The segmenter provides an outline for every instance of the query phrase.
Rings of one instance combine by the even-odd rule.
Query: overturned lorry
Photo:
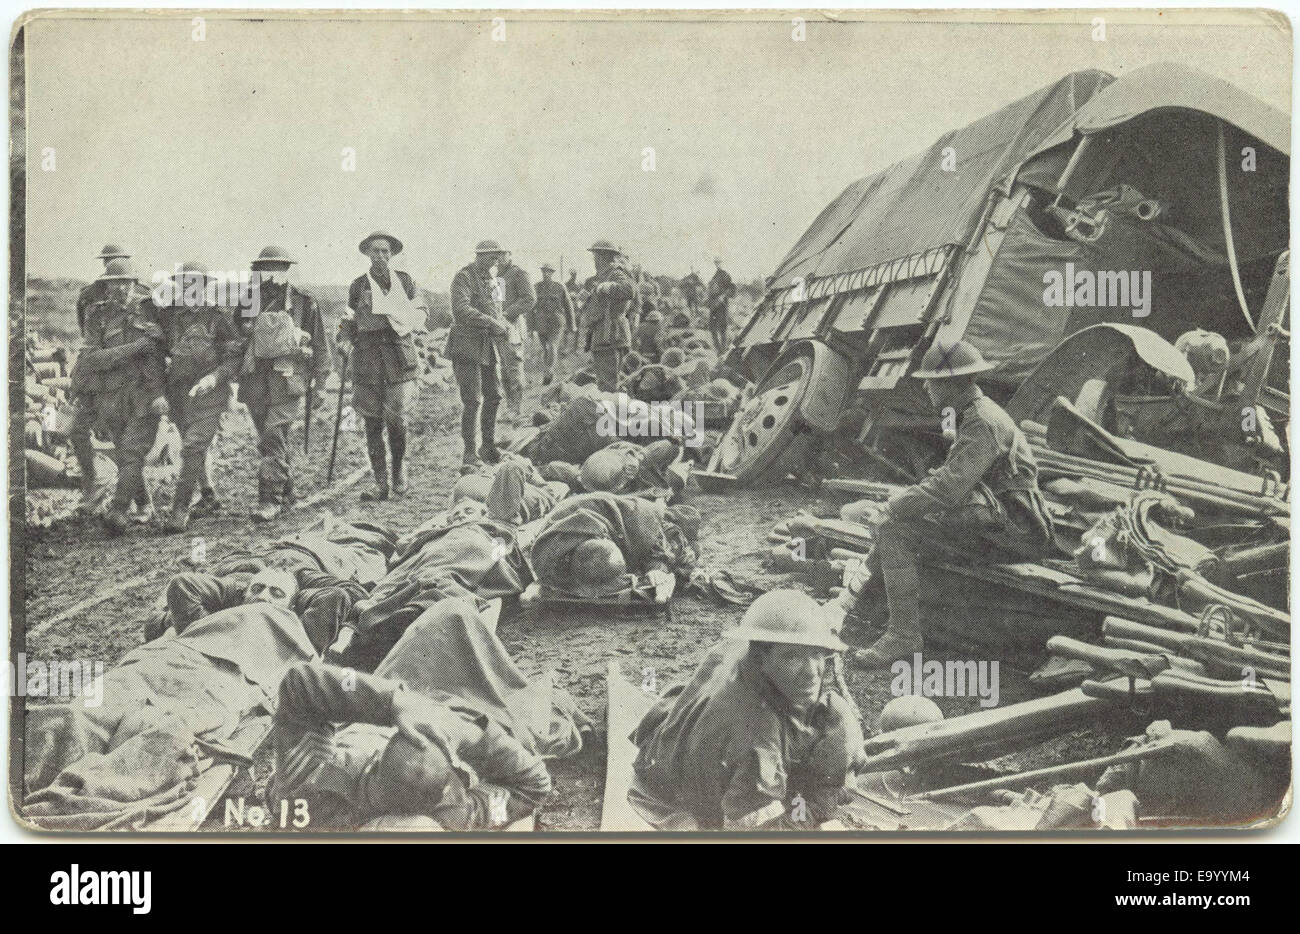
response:
[[[1288,233],[1289,118],[1230,84],[1183,66],[1157,63],[1117,79],[1101,71],[1078,72],[942,138],[925,151],[853,184],[826,207],[767,280],[768,292],[737,339],[728,361],[754,383],[751,396],[717,446],[705,475],[743,483],[778,478],[801,466],[814,439],[854,440],[877,476],[905,482],[923,474],[941,452],[941,428],[916,380],[906,378],[931,346],[970,340],[998,368],[980,382],[1019,422],[1040,419],[1059,395],[1116,436],[1178,450],[1275,484],[1285,479],[1289,452]]]

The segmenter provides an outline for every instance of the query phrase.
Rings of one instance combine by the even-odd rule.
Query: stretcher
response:
[[[629,736],[656,701],[655,695],[640,691],[623,678],[619,661],[610,661],[607,672],[608,723],[607,740],[607,762],[600,830],[604,832],[641,832],[654,830],[628,803],[628,794],[633,778],[633,765],[638,751]]]
[[[656,587],[643,578],[615,593],[608,595],[583,595],[557,589],[536,581],[529,585],[520,598],[520,605],[525,608],[586,609],[597,609],[629,614],[642,614],[671,613],[670,602],[676,587],[676,577],[670,577],[666,583]]]
[[[261,711],[246,715],[230,738],[219,746],[200,743],[200,773],[189,798],[188,804],[144,824],[137,829],[150,833],[173,833],[198,831],[210,813],[220,813],[225,794],[240,768],[249,767],[272,731],[273,721],[272,716]]]

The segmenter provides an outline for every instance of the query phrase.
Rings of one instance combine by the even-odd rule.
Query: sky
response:
[[[1136,12],[1110,16],[1103,41],[1093,39],[1092,11],[1017,14],[1018,23],[940,22],[953,13],[920,14],[922,21],[807,22],[805,39],[795,42],[789,16],[765,13],[765,22],[678,17],[565,20],[553,13],[505,20],[504,41],[494,41],[490,12],[471,22],[419,17],[236,20],[210,15],[197,42],[191,15],[36,18],[27,25],[28,273],[89,279],[100,271],[94,256],[107,241],[122,241],[142,273],[197,258],[216,270],[240,271],[269,242],[298,256],[297,281],[345,283],[366,269],[356,244],[371,230],[387,229],[406,245],[394,263],[426,287],[444,291],[479,239],[496,238],[535,276],[541,261],[592,273],[587,246],[596,238],[614,238],[652,273],[710,272],[716,254],[738,280],[768,275],[825,205],[852,181],[919,151],[943,134],[1079,69],[1100,68],[1119,75],[1155,61],[1176,60],[1226,79],[1289,113],[1292,38],[1284,25],[1260,15],[1199,10],[1181,18]],[[1214,15],[1235,17],[1230,24],[1204,25]],[[355,150],[355,169],[345,170],[346,150]],[[52,147],[54,172],[41,167]]]

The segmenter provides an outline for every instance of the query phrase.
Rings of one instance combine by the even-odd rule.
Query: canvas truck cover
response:
[[[965,127],[944,135],[925,151],[852,184],[823,211],[776,268],[772,288],[788,287],[797,276],[807,281],[854,272],[946,245],[966,243],[983,211],[989,191],[1071,119],[1081,107],[1115,79],[1103,71],[1078,71]],[[951,146],[957,162],[955,171],[943,170],[944,150]]]
[[[1181,64],[1162,62],[1142,67],[1121,78],[1078,108],[1077,112],[1038,148],[1044,151],[1069,140],[1075,132],[1087,136],[1108,130],[1157,110],[1180,109],[1200,111],[1228,122],[1279,152],[1289,156],[1290,117],[1228,82]]]

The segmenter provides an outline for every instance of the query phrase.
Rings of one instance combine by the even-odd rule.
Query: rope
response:
[[[1242,312],[1252,332],[1255,332],[1255,325],[1251,317],[1245,297],[1240,277],[1231,225],[1227,182],[1225,137],[1222,119],[1217,124],[1218,173],[1221,213],[1226,249],[1236,295]]]

